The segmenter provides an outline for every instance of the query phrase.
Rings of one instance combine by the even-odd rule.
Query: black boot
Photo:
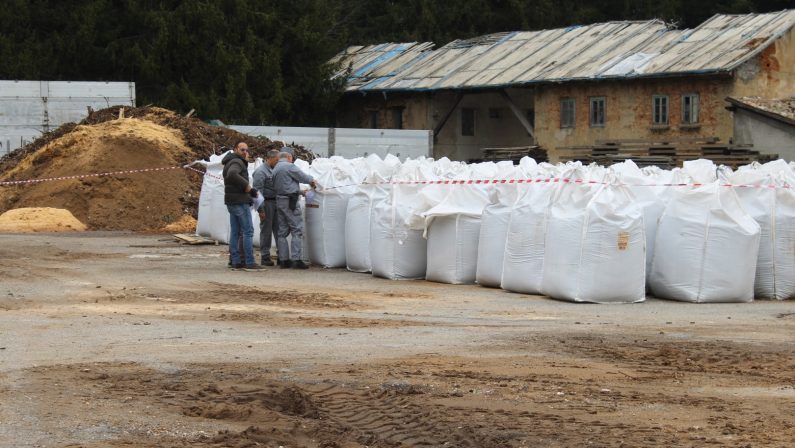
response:
[[[287,269],[292,267],[291,261],[289,260],[279,260],[278,264],[281,269]]]
[[[296,260],[298,261],[292,261],[292,268],[297,269],[307,269],[310,267],[301,260]]]

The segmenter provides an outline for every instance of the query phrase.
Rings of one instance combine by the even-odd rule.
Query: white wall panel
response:
[[[88,114],[87,106],[96,110],[115,105],[135,105],[135,84],[130,82],[19,81],[6,81],[0,81],[0,156],[39,137],[44,132],[52,130],[65,123],[80,121]]]
[[[363,157],[371,154],[377,154],[382,157],[388,154],[392,154],[403,159],[424,156],[430,157],[432,153],[432,131],[421,130],[373,129],[339,128],[285,127],[265,126],[245,126],[231,125],[230,128],[252,136],[263,136],[273,140],[282,141],[288,144],[293,143],[303,146],[321,156],[326,157],[333,155],[342,156],[348,158]]]

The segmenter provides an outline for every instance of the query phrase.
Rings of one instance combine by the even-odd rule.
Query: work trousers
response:
[[[273,239],[278,237],[278,222],[276,200],[274,199],[266,199],[261,208],[264,210],[265,215],[265,219],[261,219],[260,224],[260,251],[263,259],[270,259],[270,251]]]
[[[285,197],[276,197],[278,234],[277,232],[277,249],[280,262],[288,260],[297,261],[302,259],[302,250],[304,223],[300,206],[296,206],[295,210],[290,210],[289,205],[289,198]],[[287,235],[291,236],[291,241],[288,247]]]

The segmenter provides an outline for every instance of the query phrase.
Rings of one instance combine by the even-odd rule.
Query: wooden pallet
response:
[[[734,168],[757,161],[763,163],[778,158],[778,156],[761,154],[749,146],[744,146],[720,143],[718,137],[680,137],[674,138],[662,139],[658,141],[635,139],[625,139],[597,140],[594,145],[563,147],[559,148],[561,161],[580,161],[584,163],[596,162],[607,166],[624,160],[631,159],[640,166],[647,166],[659,162],[661,168],[665,166],[681,166],[686,161],[704,158],[712,160],[717,164],[721,164]]]
[[[218,241],[208,238],[196,235],[182,233],[184,234],[172,234],[179,242],[190,245],[194,245],[213,244],[217,245]]]

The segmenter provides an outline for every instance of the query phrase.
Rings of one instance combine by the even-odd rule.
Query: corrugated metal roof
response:
[[[539,31],[498,33],[467,40],[457,40],[433,51],[433,43],[415,43],[385,44],[349,48],[335,57],[331,62],[339,62],[345,67],[334,76],[345,76],[350,66],[347,91],[474,89],[547,82],[726,72],[735,68],[763,50],[795,25],[795,9],[773,13],[736,15],[716,15],[694,29],[682,30],[672,29],[660,20],[611,22]]]

